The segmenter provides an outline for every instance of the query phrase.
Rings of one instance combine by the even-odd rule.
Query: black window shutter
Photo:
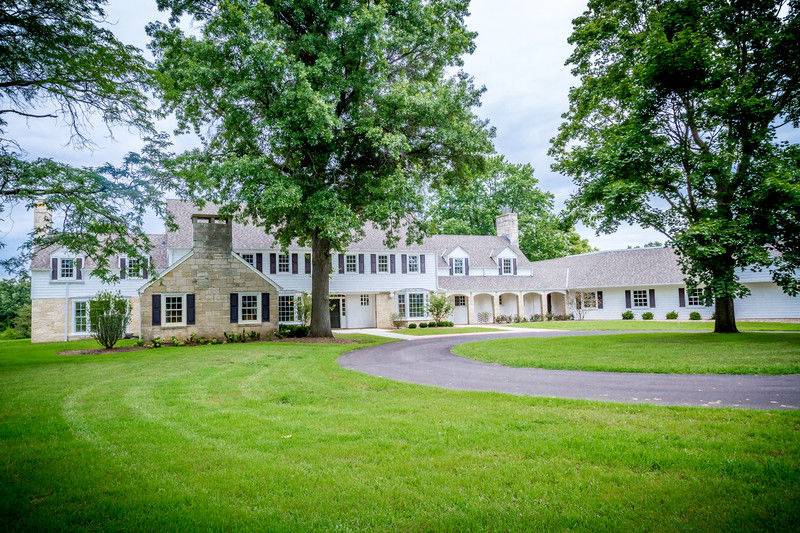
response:
[[[127,275],[127,261],[125,257],[119,259],[120,277],[120,279],[125,279]]]
[[[298,274],[299,272],[299,261],[298,254],[296,253],[292,253],[291,256],[291,270],[292,274]]]
[[[464,261],[464,271],[465,275],[469,275],[469,258],[465,258]]]
[[[372,274],[376,274],[377,272],[377,258],[376,254],[371,254],[370,257],[370,270]]]
[[[655,293],[655,289],[649,289],[649,306],[652,308],[656,307]]]
[[[270,253],[269,262],[269,268],[270,274],[276,274],[277,272],[277,258],[275,253]]]
[[[152,326],[161,326],[161,294],[152,294],[151,306],[152,310]]]
[[[186,294],[186,308],[187,306],[186,315],[186,325],[195,325],[195,294]]]
[[[365,259],[364,254],[358,254],[358,268],[359,274],[363,274],[365,269]]]
[[[514,258],[512,260],[512,271],[514,275],[517,275],[517,260],[518,259]]]
[[[422,274],[426,273],[426,268],[425,257],[427,257],[423,254],[422,253],[419,257],[419,269]]]
[[[305,266],[305,274],[311,274],[312,270],[312,261],[311,254],[307,253],[306,252],[304,260]]]
[[[238,293],[230,293],[230,323],[238,323]]]
[[[58,258],[52,258],[51,261],[51,279],[55,281],[58,277]]]
[[[597,308],[599,309],[603,309],[603,291],[597,291]]]
[[[451,258],[449,260],[449,273],[451,276],[454,275],[454,260],[455,259]]]
[[[503,269],[502,265],[503,261],[502,259],[498,258],[498,272],[501,276],[503,273]]]
[[[81,258],[77,258],[75,261],[76,277],[77,281],[82,279],[82,274],[83,262]]]
[[[256,253],[255,260],[256,258],[256,268],[259,272],[263,272],[263,253]]]
[[[685,289],[683,288],[679,288],[678,291],[679,303],[679,307],[686,307],[686,302]]]
[[[261,295],[262,319],[262,322],[270,322],[270,294],[267,292],[263,292]]]
[[[391,254],[389,257],[390,263],[390,273],[392,274],[396,273],[396,258],[395,254]]]
[[[631,291],[626,289],[625,294],[625,302],[626,308],[630,309],[632,305],[631,302]]]
[[[339,253],[341,254],[338,254],[338,266],[339,274],[344,274],[344,268],[345,258],[344,254]]]
[[[403,274],[407,273],[407,255],[405,254],[401,254],[401,271]]]

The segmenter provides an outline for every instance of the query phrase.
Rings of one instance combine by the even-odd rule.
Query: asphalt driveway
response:
[[[475,335],[436,337],[387,344],[355,351],[342,355],[338,360],[342,367],[373,375],[411,383],[437,386],[455,390],[488,391],[534,396],[682,406],[737,407],[764,409],[800,409],[800,375],[767,376],[755,375],[699,375],[599,372],[552,370],[529,368],[514,368],[466,359],[451,353],[452,346],[478,340]],[[587,335],[627,334],[618,332],[590,332],[539,331],[480,335],[482,339]]]

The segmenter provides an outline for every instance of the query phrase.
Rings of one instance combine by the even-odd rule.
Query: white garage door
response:
[[[375,303],[375,294],[362,294],[358,295],[347,295],[347,328],[371,328],[376,326]]]

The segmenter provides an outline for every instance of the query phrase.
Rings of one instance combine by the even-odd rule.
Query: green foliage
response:
[[[310,325],[312,312],[312,302],[311,295],[305,292],[295,297],[295,304],[298,318],[306,326]]]
[[[342,250],[362,233],[365,221],[388,231],[388,243],[396,242],[399,227],[407,225],[409,239],[418,238],[426,228],[424,219],[406,217],[409,213],[422,212],[428,190],[470,180],[492,150],[490,128],[473,113],[482,92],[460,68],[463,55],[472,52],[474,36],[466,27],[467,1],[398,0],[388,4],[384,2],[222,2],[211,5],[203,0],[159,0],[159,7],[170,12],[171,22],[148,25],[164,112],[176,114],[179,132],[203,132],[204,146],[168,160],[165,170],[186,181],[187,194],[198,202],[213,201],[236,218],[264,228],[286,247],[294,239],[311,244],[313,265],[312,300],[327,301],[331,249]],[[330,335],[328,308],[313,306],[312,329],[315,335]],[[192,33],[185,33],[177,19],[186,13],[194,25]]]
[[[419,322],[419,327],[422,328],[426,328],[430,325],[429,324],[425,322],[421,322],[420,324]]]
[[[633,320],[634,318],[634,314],[631,310],[627,310],[622,313],[622,319],[625,320]]]
[[[278,331],[278,337],[285,338],[300,338],[307,337],[309,333],[309,326],[302,324],[280,324]]]
[[[578,188],[568,208],[604,233],[614,231],[622,221],[658,230],[675,246],[688,281],[693,285],[710,287],[725,312],[717,314],[717,331],[736,331],[732,298],[747,294],[747,288],[738,280],[736,269],[753,265],[774,269],[773,279],[791,294],[797,294],[800,255],[800,146],[779,141],[779,128],[789,124],[797,128],[800,117],[799,81],[800,64],[799,3],[774,0],[735,3],[716,0],[677,0],[663,3],[638,0],[594,0],[575,22],[570,42],[576,48],[568,61],[580,83],[570,91],[570,108],[551,147],[555,170],[571,176]]]
[[[434,328],[437,322],[443,322],[446,317],[453,311],[454,305],[448,296],[444,294],[431,294],[429,298],[427,310],[430,316],[435,320],[433,322]]]
[[[644,320],[652,320],[654,319],[654,315],[652,312],[648,311],[647,311],[643,313],[642,314],[641,318]]]
[[[409,328],[407,329],[415,329],[417,328],[417,324],[415,323],[409,323],[407,327]]]
[[[16,333],[24,337],[30,336],[30,281],[29,276],[25,275],[15,279],[4,279],[0,280],[0,331],[14,328],[20,330]]]
[[[108,259],[122,253],[139,258],[150,246],[142,226],[143,217],[150,209],[163,215],[163,185],[143,169],[143,157],[130,153],[121,167],[79,168],[47,159],[31,157],[17,140],[5,138],[8,116],[24,117],[28,120],[59,117],[70,129],[71,142],[80,148],[90,143],[84,132],[92,117],[100,117],[106,125],[125,124],[149,136],[154,133],[146,92],[150,74],[147,63],[137,48],[121,43],[106,26],[103,0],[15,0],[3,3],[0,14],[0,99],[4,100],[0,114],[0,221],[4,221],[9,207],[20,204],[29,207],[41,202],[57,213],[52,232],[35,234],[22,246],[20,256],[4,261],[2,266],[11,271],[25,271],[27,256],[34,247],[58,245],[83,253],[97,265],[96,276],[108,280],[115,279],[109,270]]]
[[[106,291],[99,293],[89,301],[89,321],[92,337],[107,349],[111,349],[118,341],[124,337],[130,316],[129,303],[126,297]]]
[[[677,312],[675,311],[671,311],[666,313],[666,319],[669,320],[677,320],[679,316]]]
[[[452,187],[441,189],[434,199],[432,208],[434,229],[437,233],[487,235],[495,234],[495,219],[500,213],[502,208],[509,208],[518,215],[520,248],[529,259],[538,260],[588,252],[593,250],[586,240],[582,239],[571,224],[553,213],[554,196],[539,189],[532,166],[508,163],[501,155],[489,159],[487,169],[476,176],[474,180]]]
[[[700,320],[703,318],[702,317],[700,313],[696,311],[692,311],[689,315],[689,319],[692,320]]]

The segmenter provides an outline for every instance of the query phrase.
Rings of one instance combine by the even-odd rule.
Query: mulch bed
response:
[[[90,355],[102,355],[137,351],[147,349],[142,346],[126,346],[122,347],[109,349],[102,348],[96,349],[66,350],[57,353],[58,355],[67,356]]]

